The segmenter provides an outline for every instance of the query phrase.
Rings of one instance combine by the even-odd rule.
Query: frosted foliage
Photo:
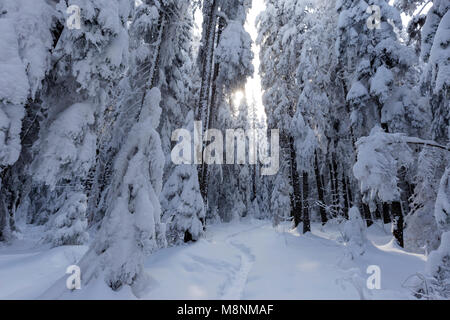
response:
[[[295,146],[297,151],[297,157],[296,161],[299,168],[312,168],[312,161],[317,145],[317,140],[313,130],[308,126],[306,124],[300,112],[297,112],[293,121],[293,136],[296,137],[296,142]]]
[[[188,241],[197,241],[203,235],[203,225],[202,221],[205,221],[205,208],[199,185],[197,167],[193,165],[176,165],[164,186],[160,199],[163,212],[163,221],[167,226],[166,236],[168,240],[169,245],[176,245]],[[191,110],[187,115],[184,126],[192,135],[194,130],[194,114]]]
[[[149,112],[143,110],[141,119],[132,128],[114,163],[113,195],[109,207],[95,243],[93,245],[93,249],[100,258],[100,266],[104,270],[106,283],[115,291],[125,285],[134,285],[136,280],[143,279],[143,266],[144,258],[159,248],[166,246],[165,231],[165,225],[161,223],[161,211],[159,196],[161,191],[164,160],[159,136],[153,125],[157,123]],[[151,110],[158,109],[160,94],[156,88],[149,95],[149,100],[156,104],[155,106],[146,106]]]
[[[41,88],[43,79],[51,66],[50,61],[50,50],[53,44],[51,29],[54,19],[54,10],[43,0],[3,0],[0,6],[6,13],[0,20],[0,102],[5,98],[13,103],[21,103],[29,95],[34,98],[36,92]]]
[[[14,164],[19,157],[21,149],[20,133],[22,128],[22,119],[24,115],[24,108],[19,105],[13,105],[9,104],[5,105],[0,102],[0,166],[6,166]]]
[[[379,97],[379,100],[384,103],[390,95],[390,90],[393,83],[394,79],[392,72],[383,66],[377,69],[375,76],[370,80],[370,89],[371,93]]]
[[[349,220],[345,222],[343,232],[344,240],[347,244],[347,248],[348,252],[352,259],[358,256],[363,255],[366,249],[366,244],[367,240],[365,223],[362,218],[358,208],[353,207],[348,211]]]
[[[219,80],[231,90],[241,87],[245,84],[247,77],[253,75],[254,70],[252,62],[254,54],[251,50],[252,42],[250,35],[246,32],[241,23],[233,21],[229,21],[229,23],[222,33],[220,41],[216,50],[216,57],[219,63],[223,66],[220,71]]]
[[[358,160],[354,166],[353,171],[355,176],[360,183],[361,192],[364,194],[369,194],[370,199],[375,199],[376,196],[384,202],[389,202],[396,201],[400,198],[400,194],[398,184],[397,172],[400,165],[409,163],[412,157],[407,157],[410,152],[408,145],[402,140],[405,138],[403,134],[387,134],[379,127],[375,127],[371,132],[370,136],[361,138],[357,141],[358,155]]]
[[[271,206],[270,210],[272,211],[273,219],[273,224],[277,225],[289,217],[291,203],[290,196],[292,192],[292,187],[284,177],[282,173],[286,171],[282,168],[278,174],[275,179],[274,184],[274,188],[272,192],[271,199]]]
[[[450,87],[450,11],[448,11],[442,19],[436,32],[430,55],[430,61],[429,59],[432,75],[432,83],[435,94],[445,89]]]
[[[95,123],[93,107],[89,102],[73,104],[58,115],[58,116],[50,125],[48,131],[42,139],[39,147],[40,153],[35,159],[32,166],[33,174],[33,178],[46,184],[52,189],[56,187],[58,183],[64,180],[68,181],[75,180],[74,177],[85,179],[95,160],[96,142],[96,137],[92,130]]]
[[[55,50],[55,57],[60,59],[58,66],[58,72],[60,76],[66,76],[69,69],[81,89],[86,90],[89,96],[94,96],[110,81],[117,79],[118,74],[123,71],[127,64],[129,41],[125,25],[129,17],[131,0],[71,0],[68,5],[78,5],[81,9],[81,28],[72,30],[65,28]],[[65,2],[60,2],[57,7],[64,15],[67,8]]]
[[[406,225],[404,234],[405,244],[405,249],[412,252],[423,253],[428,253],[433,250],[437,249],[440,243],[438,235],[439,233],[435,219],[433,215],[433,206],[428,204],[419,210],[406,218]]]
[[[15,29],[14,28],[11,19],[0,19],[0,28],[1,32],[0,41],[0,102],[6,104],[4,103],[20,104],[25,102],[30,89],[27,76],[25,71],[25,67],[19,55],[19,46]]]
[[[351,88],[347,96],[347,100],[350,101],[355,102],[359,102],[363,101],[368,98],[368,92],[366,88],[361,82],[357,81],[353,83]]]
[[[203,233],[203,226],[201,220],[205,218],[205,214],[203,200],[200,193],[198,181],[197,170],[195,166],[189,165],[180,165],[176,167],[166,183],[163,190],[161,204],[164,209],[163,216],[167,226],[167,237],[170,244],[177,244],[182,243],[186,240],[198,240]]]
[[[439,190],[436,201],[435,209],[434,213],[436,221],[439,227],[443,231],[450,231],[450,169],[447,169],[441,180]]]
[[[18,159],[21,149],[20,132],[22,128],[22,120],[25,114],[23,106],[29,97],[34,98],[36,91],[41,88],[41,83],[50,66],[50,50],[52,43],[52,36],[50,30],[53,20],[51,7],[43,0],[5,0],[0,3],[0,10],[2,14],[0,18],[0,166],[6,166],[14,164]]]
[[[419,155],[417,167],[417,175],[414,181],[415,183],[414,194],[412,198],[411,208],[411,212],[406,218],[405,235],[405,248],[410,251],[421,253],[428,253],[433,250],[437,249],[440,243],[439,235],[440,235],[434,213],[437,194],[441,177],[441,170],[437,164],[442,162],[442,152],[436,150],[424,149]]]
[[[62,206],[55,214],[49,225],[50,228],[44,240],[51,242],[53,246],[72,245],[81,245],[86,244],[89,238],[87,231],[87,227],[88,225],[86,216],[87,202],[87,198],[85,194],[79,193],[74,193],[64,197]]]
[[[448,15],[448,11],[450,8],[450,2],[447,0],[434,0],[432,7],[427,14],[425,23],[422,29],[421,56],[424,61],[427,62],[429,61],[430,55],[435,42],[436,32],[440,27],[441,19],[443,19],[444,15]],[[444,21],[443,29],[440,30],[443,32],[448,28],[448,16],[447,18],[447,22]],[[449,48],[444,46],[442,49]],[[443,34],[439,37],[445,37]]]
[[[428,258],[426,265],[426,274],[432,277],[429,284],[433,292],[435,298],[447,299],[450,298],[450,281],[449,283],[450,275],[450,230],[442,235],[441,240],[441,244],[439,248],[431,253]]]

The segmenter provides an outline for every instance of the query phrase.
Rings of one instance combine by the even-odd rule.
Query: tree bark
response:
[[[332,199],[333,211],[335,214],[335,216],[339,216],[341,212],[340,208],[340,204],[338,186],[338,182],[337,177],[335,171],[336,168],[337,170],[337,165],[335,159],[334,160],[335,155],[333,153],[331,162],[329,164],[329,170],[330,178],[332,193]]]
[[[392,203],[391,208],[393,224],[394,224],[393,229],[393,234],[397,242],[400,247],[404,247],[404,242],[403,233],[404,223],[401,205],[400,201],[397,201]]]
[[[382,206],[383,216],[383,220],[384,224],[387,224],[392,222],[390,215],[390,205],[387,203],[383,203]]]
[[[362,206],[363,206],[364,218],[366,222],[367,227],[369,227],[374,224],[373,223],[371,214],[369,206],[367,204],[363,203]]]
[[[199,102],[199,106],[196,114],[202,123],[203,135],[208,130],[210,123],[210,113],[211,115],[210,104],[211,84],[213,68],[213,61],[216,38],[217,10],[217,1],[214,0],[210,5],[208,18],[206,16],[207,26],[203,41],[204,45],[201,59],[202,61],[201,84]],[[204,163],[199,166],[199,185],[201,194],[206,204],[207,202],[207,198],[208,166]],[[203,147],[202,151],[205,150],[205,142],[203,142]],[[218,71],[218,66],[214,66],[214,69]]]
[[[297,227],[300,223],[302,219],[302,203],[300,186],[300,182],[297,165],[296,156],[296,152],[294,144],[294,139],[290,136],[290,153],[291,175],[291,179],[293,190],[293,194],[291,204],[292,202],[291,209],[291,215],[294,219],[294,227]]]
[[[318,199],[320,203],[319,208],[321,219],[322,225],[326,224],[328,220],[326,212],[324,205],[325,205],[324,196],[324,192],[323,187],[319,166],[317,151],[315,151],[315,158],[314,167],[316,183],[318,196]]]
[[[349,201],[348,196],[347,179],[344,171],[343,169],[342,176],[342,194],[344,202],[344,206],[343,213],[345,218],[347,219],[349,218],[348,214],[349,208]]]
[[[303,172],[303,223],[303,232],[304,234],[311,231],[310,221],[309,210],[309,204],[308,200],[309,194],[309,189],[308,172],[304,171]]]
[[[10,220],[9,215],[5,201],[3,193],[3,191],[0,184],[0,241],[5,241],[9,240],[10,235],[11,231],[10,226]]]

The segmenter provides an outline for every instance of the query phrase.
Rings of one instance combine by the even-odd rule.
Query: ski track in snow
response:
[[[245,287],[248,279],[248,276],[252,268],[255,258],[250,249],[246,246],[244,244],[233,241],[234,238],[243,233],[248,231],[243,231],[230,236],[226,239],[226,243],[232,246],[238,250],[240,255],[240,266],[238,271],[232,276],[231,280],[231,284],[227,285],[228,281],[225,285],[224,293],[221,298],[223,300],[239,300],[243,299]],[[250,229],[253,230],[254,228]]]

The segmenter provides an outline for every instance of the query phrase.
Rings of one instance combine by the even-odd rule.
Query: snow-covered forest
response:
[[[0,0],[0,299],[312,299],[450,299],[450,0]],[[82,288],[66,288],[66,268],[72,265],[79,267]],[[381,286],[366,286],[367,268],[380,268]],[[246,150],[239,150],[239,136],[248,141]]]

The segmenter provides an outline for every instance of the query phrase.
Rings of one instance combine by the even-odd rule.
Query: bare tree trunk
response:
[[[294,143],[294,139],[290,136],[290,154],[291,174],[291,178],[293,190],[291,210],[291,215],[294,219],[294,226],[297,227],[300,223],[302,219],[302,202],[300,186],[300,182],[298,170],[297,166],[296,153]]]
[[[318,199],[320,203],[319,208],[320,213],[321,217],[322,225],[326,224],[328,220],[326,212],[324,205],[325,205],[324,196],[324,192],[323,187],[319,166],[317,151],[315,151],[315,158],[314,167],[316,183],[317,187]]]
[[[362,206],[363,206],[364,218],[366,222],[367,227],[371,227],[369,226],[373,225],[373,222],[369,206],[367,204],[363,203]]]
[[[331,183],[332,195],[332,200],[333,210],[336,216],[340,216],[341,212],[339,194],[339,190],[337,175],[336,170],[337,172],[337,164],[335,159],[335,155],[333,153],[331,162],[329,164],[330,179]]]
[[[347,175],[346,177],[347,181],[346,186],[347,184],[347,193],[350,206],[351,208],[354,205],[354,201],[352,191],[350,180],[350,179]]]
[[[144,94],[143,92],[141,103],[140,110],[137,114],[138,118],[140,116],[142,108],[143,108],[147,94],[149,89],[152,89],[155,85],[157,79],[156,74],[158,73],[160,56],[161,46],[164,33],[165,29],[166,19],[164,15],[160,12],[161,15],[159,21],[159,32],[157,40],[154,46],[156,50],[153,55],[151,63],[151,69],[149,74],[149,78],[146,82],[144,89]]]
[[[309,189],[308,172],[304,171],[303,172],[303,223],[303,232],[304,234],[311,231],[310,221],[309,210],[309,200],[308,202],[309,194]]]
[[[3,190],[0,184],[0,241],[5,241],[9,240],[10,235],[11,231],[10,226],[10,219],[6,204],[5,199],[3,192]]]
[[[384,224],[387,224],[392,222],[390,215],[390,205],[388,203],[384,203],[382,204],[383,218]]]
[[[393,234],[396,240],[400,247],[404,247],[403,230],[404,226],[404,222],[401,205],[400,201],[397,201],[392,203],[391,208],[393,224],[394,224],[393,230]]]
[[[211,84],[211,88],[210,92],[211,96],[210,101],[210,105],[206,112],[207,112],[204,127],[204,131],[212,128],[213,122],[213,117],[215,114],[217,94],[217,79],[219,74],[220,68],[220,64],[215,62]],[[201,172],[201,189],[203,198],[205,202],[207,201],[208,193],[209,169],[207,163],[203,162]],[[213,40],[217,39],[217,43],[219,42],[222,33],[225,26],[225,21],[222,19],[220,19],[219,25],[217,33]],[[202,149],[205,150],[205,148]]]
[[[336,154],[334,154],[332,160],[333,170],[333,174],[334,186],[335,190],[334,190],[336,197],[336,202],[338,215],[342,215],[341,196],[340,198],[341,192],[340,194],[339,179],[338,166]]]
[[[350,206],[348,197],[348,193],[347,180],[344,170],[343,169],[342,176],[342,195],[344,202],[344,206],[343,213],[345,218],[347,219],[349,218],[348,213]]]
[[[202,41],[204,45],[202,55],[202,69],[201,78],[202,78],[200,91],[199,106],[197,113],[202,123],[203,131],[203,135],[209,129],[211,122],[211,105],[215,100],[216,90],[215,83],[219,70],[219,64],[214,65],[214,72],[213,69],[214,55],[216,39],[216,33],[218,2],[215,0],[210,5],[208,17],[205,17],[206,25],[206,32],[204,33]],[[208,182],[209,170],[207,164],[203,162],[199,167],[199,181],[200,191],[204,201],[207,203],[208,193]],[[205,142],[203,142],[203,150],[205,150]]]

